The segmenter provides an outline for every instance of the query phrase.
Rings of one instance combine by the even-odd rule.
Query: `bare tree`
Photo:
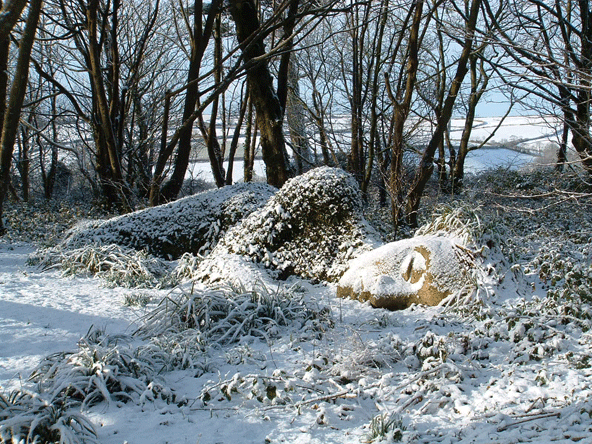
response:
[[[461,87],[464,78],[468,71],[468,67],[469,59],[473,49],[473,43],[478,21],[482,0],[471,0],[469,8],[465,17],[465,31],[464,40],[461,53],[456,64],[456,72],[443,105],[442,112],[437,125],[428,145],[424,151],[417,170],[410,190],[408,193],[406,203],[406,213],[407,223],[411,226],[417,226],[418,222],[417,215],[423,193],[428,180],[433,172],[433,160],[436,151],[441,142],[453,112],[453,108]]]
[[[404,142],[404,127],[410,112],[416,86],[419,61],[419,49],[421,45],[422,33],[422,24],[425,30],[428,24],[424,24],[424,17],[423,13],[424,1],[420,0],[415,2],[404,20],[404,29],[408,29],[408,38],[405,49],[399,49],[404,45],[403,34],[399,36],[396,45],[397,50],[393,54],[391,65],[391,70],[395,65],[396,60],[404,50],[404,63],[400,63],[401,69],[395,88],[391,85],[388,70],[385,74],[386,88],[392,102],[393,110],[391,128],[389,136],[389,144],[391,152],[390,159],[390,174],[388,186],[391,199],[393,224],[397,227],[401,218],[404,200],[403,191],[403,164]],[[427,15],[427,21],[431,20],[431,15]]]
[[[189,31],[190,37],[189,43],[190,47],[186,86],[180,91],[185,93],[181,126],[177,129],[178,135],[172,141],[174,145],[170,142],[161,148],[153,180],[150,199],[152,205],[158,203],[161,199],[168,200],[174,199],[180,191],[188,165],[191,151],[192,125],[201,113],[195,113],[199,97],[199,82],[203,57],[213,34],[216,18],[220,11],[221,1],[215,0],[210,3],[207,13],[204,9],[205,5],[202,0],[195,0],[191,9],[181,6],[181,12],[185,25]],[[169,159],[178,141],[178,148],[174,163],[173,170],[168,180],[161,189],[160,185],[164,179],[163,174]],[[163,137],[167,136],[163,130]],[[204,24],[204,14],[206,15]]]
[[[25,95],[28,78],[29,66],[31,52],[34,41],[41,10],[42,0],[31,0],[28,10],[25,26],[20,39],[18,49],[17,63],[15,69],[6,107],[2,109],[3,113],[1,114],[2,132],[0,140],[0,235],[7,231],[2,222],[3,206],[9,186],[12,157],[18,129],[18,124]],[[24,2],[15,2],[7,5],[10,9],[1,11],[7,14],[1,16],[9,18],[4,20],[0,19],[0,43],[7,46],[0,49],[0,53],[8,59],[10,40],[10,34],[24,7]],[[6,82],[1,90],[8,91]],[[0,97],[0,102],[4,103],[5,97]]]
[[[160,40],[164,34],[163,21],[159,20],[160,0],[144,5],[134,2],[91,0],[84,2],[73,2],[69,0],[54,0],[44,11],[46,15],[44,47],[53,44],[50,57],[60,57],[60,63],[50,62],[40,47],[33,64],[39,75],[69,102],[71,118],[81,125],[74,129],[83,136],[75,143],[85,147],[92,156],[90,161],[101,188],[95,187],[109,205],[117,205],[121,210],[131,209],[133,193],[146,194],[151,174],[151,152],[154,148],[154,128],[158,119],[153,110],[162,106],[154,97],[154,91],[171,82],[171,73],[178,68]],[[92,173],[83,171],[93,187],[95,181]],[[94,143],[89,143],[83,135],[89,131]],[[81,160],[83,156],[79,150],[73,153]],[[172,65],[162,69],[164,63]],[[87,73],[86,79],[80,72]],[[153,32],[158,26],[160,32]]]
[[[499,3],[496,10],[490,3],[485,3],[489,19],[496,28],[495,43],[505,50],[506,62],[497,66],[497,72],[513,87],[550,104],[560,110],[558,117],[563,124],[564,143],[559,155],[559,162],[565,162],[565,145],[567,141],[568,133],[572,134],[571,141],[579,156],[583,168],[592,175],[592,137],[591,133],[592,75],[592,13],[589,0],[559,0],[552,2],[545,2],[537,0],[527,0],[520,2],[504,0]]]
[[[273,84],[273,79],[269,69],[267,60],[263,57],[266,53],[263,37],[260,32],[261,27],[258,11],[253,0],[246,1],[230,1],[230,8],[236,27],[237,36],[244,57],[247,62],[255,62],[247,71],[247,78],[249,94],[256,110],[258,127],[261,138],[262,155],[266,166],[268,184],[281,188],[288,178],[288,170],[286,150],[283,129],[283,111],[281,103]]]

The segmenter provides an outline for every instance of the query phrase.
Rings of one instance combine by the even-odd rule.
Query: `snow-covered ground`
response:
[[[465,173],[477,173],[489,169],[504,168],[512,170],[517,170],[537,160],[538,156],[531,154],[520,152],[506,148],[481,148],[481,149],[470,152],[467,157],[465,165]],[[210,182],[214,181],[209,162],[196,162],[191,164],[189,169],[186,175],[186,179],[198,178]],[[242,161],[237,159],[233,172],[233,181],[238,182],[243,180]],[[256,160],[254,171],[257,176],[261,177],[265,177],[265,166],[262,160]]]
[[[124,333],[139,316],[138,310],[123,305],[124,295],[131,290],[120,288],[102,288],[100,282],[92,278],[60,278],[59,272],[42,272],[25,264],[29,256],[35,250],[31,245],[22,243],[13,245],[1,242],[0,249],[0,386],[6,389],[18,388],[42,358],[49,354],[73,349],[80,338],[84,336],[92,326],[105,329],[109,333]]]
[[[111,400],[71,408],[91,421],[99,444],[229,443],[357,443],[383,440],[419,443],[592,443],[592,225],[589,196],[557,192],[554,185],[542,189],[546,175],[527,177],[494,175],[480,182],[493,189],[467,193],[469,205],[482,207],[481,224],[488,227],[491,250],[484,258],[477,303],[452,307],[417,307],[397,312],[373,309],[356,301],[336,299],[334,285],[314,285],[304,280],[273,281],[261,270],[261,277],[273,291],[283,287],[306,307],[308,319],[288,319],[284,325],[268,325],[264,334],[245,336],[234,341],[202,343],[199,331],[183,337],[159,330],[152,335],[132,336],[163,298],[209,293],[202,284],[187,284],[176,290],[107,287],[104,281],[87,276],[63,277],[59,270],[43,271],[26,263],[35,248],[27,243],[0,242],[0,395],[19,389],[49,397],[48,378],[41,389],[27,379],[44,358],[53,354],[54,380],[71,365],[62,352],[80,353],[90,350],[101,364],[101,353],[135,357],[130,362],[140,366],[147,355],[161,363],[181,355],[181,363],[141,370],[124,378],[136,390],[129,391],[129,403],[113,393],[103,395]],[[529,123],[528,118],[513,118],[496,141],[540,145],[557,136],[543,124]],[[513,170],[534,157],[504,148],[472,152],[467,171],[478,172],[501,165]],[[100,390],[102,380],[124,370],[116,365],[96,365],[86,377],[88,391]],[[558,193],[550,199],[489,201],[516,189]],[[482,137],[495,121],[486,118],[476,126],[475,139]],[[85,336],[94,330],[92,337],[120,339],[97,343]],[[256,267],[251,267],[244,281],[255,282]],[[514,210],[526,205],[530,214]],[[0,436],[8,430],[6,423],[0,426]],[[164,357],[153,358],[159,346]],[[453,121],[453,134],[460,125]]]
[[[510,148],[518,148],[537,153],[551,143],[559,143],[561,137],[562,125],[560,120],[551,116],[544,117],[538,116],[510,116],[501,121],[501,117],[490,117],[476,118],[471,134],[471,144],[486,140],[495,129],[496,131],[493,137],[488,140],[487,146],[496,146]],[[452,141],[459,141],[462,134],[464,119],[452,119],[450,128]]]
[[[380,311],[355,301],[336,299],[333,285],[314,285],[304,280],[271,281],[261,272],[268,285],[293,287],[289,292],[318,314],[317,321],[292,321],[267,329],[267,341],[251,335],[236,341],[213,343],[191,356],[192,364],[159,371],[137,384],[147,384],[126,403],[117,397],[77,411],[91,421],[97,433],[97,442],[106,444],[223,443],[351,443],[379,441],[382,429],[387,442],[444,443],[592,442],[592,339],[589,307],[566,293],[559,298],[546,296],[548,289],[569,281],[568,271],[584,270],[584,286],[592,280],[590,225],[574,225],[571,237],[554,238],[562,233],[528,218],[514,219],[501,215],[499,223],[518,232],[530,223],[533,236],[521,243],[512,238],[504,248],[508,256],[514,256],[515,264],[493,251],[485,260],[483,268],[491,273],[481,279],[481,303],[453,309],[417,307],[399,312]],[[144,323],[142,319],[170,290],[106,288],[102,280],[85,277],[64,278],[57,270],[44,272],[25,263],[32,249],[31,245],[2,243],[0,249],[0,385],[4,393],[14,389],[36,390],[27,377],[44,356],[63,351],[77,352],[77,343],[93,326],[104,331],[103,336],[129,335]],[[133,337],[114,346],[120,353],[172,338],[161,332],[150,338]],[[141,295],[151,302],[145,307],[128,307],[125,301],[138,300]],[[96,369],[96,378],[117,372],[115,367]],[[207,289],[187,284],[184,291],[189,295]],[[557,260],[565,251],[571,251],[570,266]]]
[[[503,121],[501,127],[497,128],[501,121],[501,117],[485,117],[476,119],[471,135],[471,146],[478,146],[487,139],[485,146],[468,154],[465,165],[465,173],[476,173],[489,169],[503,168],[515,170],[523,167],[533,162],[544,163],[555,159],[554,153],[561,137],[562,123],[553,117],[527,116],[510,116]],[[209,162],[203,161],[192,163],[186,174],[186,179],[199,178],[208,182],[214,182]],[[450,138],[453,143],[459,143],[462,134],[464,123],[464,119],[452,119],[450,126]],[[243,177],[243,161],[238,159],[234,162],[233,173],[234,182],[241,181]],[[256,159],[254,166],[254,173],[260,177],[265,177],[265,166],[261,159]],[[347,119],[341,119],[344,129],[347,125]],[[489,139],[490,134],[496,129],[494,136]],[[544,155],[548,155],[549,159],[543,159]],[[426,134],[431,134],[427,127]]]

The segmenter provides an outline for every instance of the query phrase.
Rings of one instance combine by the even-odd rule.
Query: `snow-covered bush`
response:
[[[103,214],[86,202],[61,202],[51,201],[45,202],[33,201],[29,203],[9,201],[5,203],[4,222],[8,232],[3,236],[4,240],[31,242],[43,247],[51,247],[56,245],[61,239],[66,231],[82,218],[97,217]]]
[[[466,205],[460,204],[456,206],[442,205],[434,210],[430,219],[416,231],[415,236],[436,235],[443,235],[453,237],[462,245],[466,247],[473,247],[480,242],[480,238],[484,233],[484,226],[482,226],[479,214],[479,209]]]
[[[341,169],[321,167],[288,181],[268,202],[265,206],[244,219],[223,237],[211,255],[233,253],[248,257],[253,261],[278,271],[280,278],[296,275],[310,279],[336,281],[344,271],[348,260],[373,247],[377,242],[378,236],[363,217],[359,187],[353,177]]]
[[[138,401],[154,390],[161,391],[155,383],[155,379],[160,369],[167,367],[168,358],[165,353],[150,347],[135,347],[131,345],[131,338],[127,337],[105,335],[102,331],[93,329],[78,343],[78,352],[61,352],[46,356],[30,376],[31,381],[35,382],[41,395],[49,397],[54,405],[79,405],[89,407],[103,401],[116,401],[127,402],[131,400]]]
[[[170,274],[169,266],[165,261],[153,257],[144,252],[112,244],[104,246],[91,245],[71,250],[57,247],[39,251],[30,257],[28,265],[38,265],[45,269],[60,267],[64,276],[69,276],[87,273],[103,279],[112,286],[121,286],[129,288],[146,288],[168,286],[175,283],[170,280],[174,277]]]
[[[146,209],[102,221],[93,221],[80,224],[69,231],[61,245],[62,248],[75,249],[91,244],[98,245],[106,245],[115,244],[139,250],[144,250],[153,255],[169,259],[180,258],[184,253],[205,254],[215,246],[221,236],[233,225],[252,212],[266,203],[277,189],[265,184],[242,183],[215,190],[208,191],[156,207]]]
[[[171,275],[171,279],[175,281],[180,282],[184,280],[190,280],[195,277],[195,273],[199,265],[203,259],[203,256],[199,255],[195,255],[191,253],[184,253],[178,261],[176,266]]]
[[[98,443],[93,425],[82,415],[72,411],[67,403],[52,403],[33,392],[17,390],[7,394],[0,393],[0,443],[27,443],[52,444],[57,442],[61,444]]]
[[[268,339],[277,335],[281,326],[295,325],[301,330],[321,331],[326,329],[331,322],[327,310],[315,310],[308,307],[302,296],[289,288],[270,289],[262,283],[254,289],[227,286],[216,289],[198,287],[190,283],[188,288],[178,287],[160,303],[158,307],[144,318],[144,325],[135,333],[141,337],[148,338],[177,333],[186,332],[194,338],[195,343],[203,343],[202,352],[209,343],[222,345],[235,342],[246,336]]]

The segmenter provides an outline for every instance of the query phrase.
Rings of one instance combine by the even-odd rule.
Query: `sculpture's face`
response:
[[[458,256],[461,252],[453,239],[443,237],[424,236],[391,243],[367,253],[352,261],[348,270],[343,276],[338,285],[338,297],[349,297],[363,301],[368,301],[375,307],[394,309],[406,308],[412,304],[438,305],[442,300],[454,292],[462,289],[466,282],[466,268]]]

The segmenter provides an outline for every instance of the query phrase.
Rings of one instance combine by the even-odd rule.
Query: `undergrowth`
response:
[[[129,337],[105,335],[101,330],[91,329],[87,335],[81,339],[76,352],[61,352],[50,355],[43,359],[30,376],[30,380],[36,383],[39,393],[52,399],[54,404],[68,406],[74,403],[86,408],[101,402],[121,402],[138,401],[154,382],[160,369],[167,367],[167,355],[160,350],[142,346],[134,346]]]
[[[93,425],[83,416],[62,403],[57,403],[51,398],[46,399],[37,393],[21,390],[16,390],[7,394],[0,393],[0,443],[26,443],[51,444],[55,443],[66,444],[98,443]]]
[[[171,272],[169,263],[148,254],[148,253],[112,244],[105,246],[96,246],[92,245],[72,250],[55,247],[39,251],[30,257],[28,264],[40,266],[44,270],[56,268],[61,269],[63,276],[71,276],[83,274],[88,274],[102,278],[109,286],[120,286],[130,288],[158,288],[174,286],[178,281],[177,274]]]
[[[292,325],[304,331],[321,332],[327,329],[332,322],[327,311],[323,309],[312,309],[307,306],[303,297],[292,288],[279,287],[272,289],[262,283],[252,290],[241,287],[227,285],[214,289],[204,289],[193,284],[178,287],[162,300],[156,309],[144,317],[144,324],[136,333],[142,337],[153,337],[167,333],[198,332],[203,341],[209,344],[223,345],[235,342],[246,336],[266,339],[278,335],[280,327]]]
[[[108,215],[104,210],[85,203],[75,202],[36,202],[28,203],[7,201],[4,212],[5,224],[8,230],[3,238],[13,242],[18,241],[31,242],[43,248],[55,246],[61,239],[65,231],[81,219],[104,217]]]
[[[580,410],[590,405],[585,391],[559,399],[561,371],[592,370],[592,221],[582,216],[581,202],[562,201],[562,193],[540,197],[548,182],[541,174],[525,178],[512,174],[500,180],[481,178],[483,188],[465,191],[472,204],[453,203],[437,207],[416,235],[446,233],[462,239],[467,252],[480,263],[471,279],[473,287],[450,297],[434,315],[419,315],[403,335],[397,333],[397,314],[381,312],[371,324],[334,322],[328,309],[312,306],[296,288],[258,286],[251,291],[237,285],[208,288],[189,282],[174,289],[143,319],[144,325],[131,337],[110,337],[93,329],[80,343],[77,352],[49,355],[31,375],[39,392],[21,391],[0,395],[0,442],[96,442],[91,424],[76,410],[104,403],[146,403],[158,400],[183,406],[187,401],[165,386],[159,376],[171,370],[192,369],[197,377],[217,371],[216,356],[223,355],[229,365],[257,364],[256,371],[228,373],[206,383],[192,405],[195,409],[253,408],[265,413],[281,408],[297,417],[309,412],[318,426],[334,427],[332,421],[358,421],[362,413],[364,426],[357,429],[364,441],[445,442],[445,432],[432,425],[418,431],[417,424],[443,414],[450,418],[478,418],[447,437],[452,443],[471,431],[471,427],[498,427],[500,434],[511,421],[500,422],[499,411],[560,413],[571,403]],[[133,251],[93,249],[57,257],[44,265],[103,275],[122,274],[112,280],[136,286],[155,286],[192,278],[202,258],[188,255],[180,259],[175,270],[149,266],[150,258]],[[293,362],[266,367],[268,358],[251,345],[261,340],[270,344],[275,340],[293,351]],[[553,384],[553,388],[520,409],[515,404],[527,398],[513,398],[503,405],[505,397],[516,394],[511,387],[521,374],[535,389]],[[499,197],[500,182],[533,196]],[[476,404],[472,398],[486,391],[491,395],[491,405]],[[139,292],[128,304],[150,303]],[[284,221],[288,218],[280,210],[274,214]],[[513,296],[504,301],[498,292]],[[148,270],[134,276],[135,270]]]

